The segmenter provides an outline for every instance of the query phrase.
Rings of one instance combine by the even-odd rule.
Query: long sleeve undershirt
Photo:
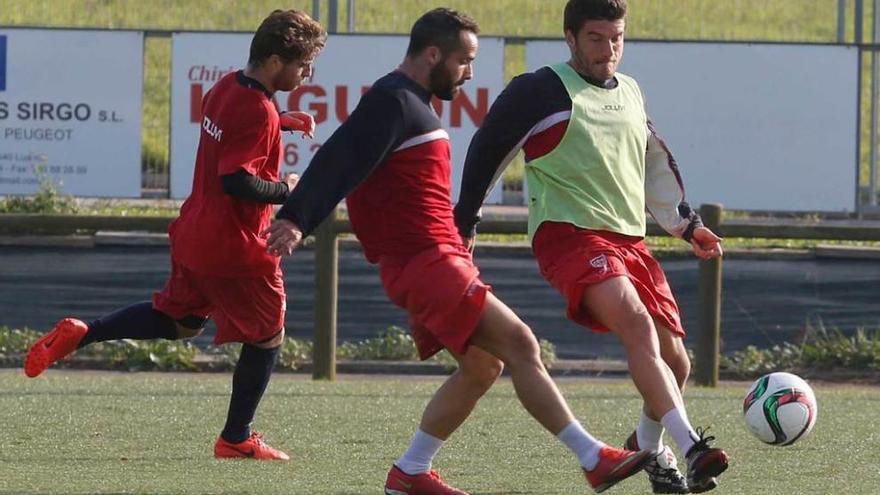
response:
[[[268,181],[247,173],[245,170],[238,170],[237,172],[221,176],[222,189],[225,193],[240,199],[248,200],[262,203],[279,204],[283,204],[290,192],[288,186],[285,182],[278,182]]]

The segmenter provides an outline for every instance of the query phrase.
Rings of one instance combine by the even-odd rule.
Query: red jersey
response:
[[[221,177],[242,170],[261,179],[274,182],[279,180],[282,145],[278,111],[274,102],[259,84],[239,71],[225,76],[205,95],[202,104],[202,122],[191,194],[181,207],[180,216],[172,224],[169,230],[173,259],[196,273],[217,276],[264,276],[278,271],[280,258],[267,254],[265,240],[259,234],[271,224],[272,204],[239,199],[225,193],[222,188]]]
[[[369,261],[376,264],[382,257],[404,258],[441,244],[461,245],[462,241],[454,223],[451,199],[451,171],[449,138],[431,104],[431,93],[400,72],[394,72],[379,79],[361,99],[358,106],[318,151],[277,216],[293,221],[308,235],[346,195],[351,223]]]

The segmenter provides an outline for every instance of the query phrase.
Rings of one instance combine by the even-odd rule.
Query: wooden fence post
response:
[[[314,255],[315,259],[315,295],[313,367],[313,380],[328,380],[332,381],[336,379],[337,302],[338,278],[338,243],[335,223],[336,219],[335,209],[315,231]]]
[[[721,304],[722,262],[720,258],[707,260],[700,260],[698,292],[699,320],[697,340],[695,371],[695,380],[697,385],[714,387],[718,384],[719,369]],[[700,206],[700,214],[706,227],[719,234],[723,207],[719,204],[705,204]]]

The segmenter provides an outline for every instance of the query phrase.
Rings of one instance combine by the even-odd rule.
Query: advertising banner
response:
[[[283,173],[290,172],[302,173],[317,149],[349,115],[355,108],[361,95],[377,79],[395,69],[403,59],[408,43],[408,36],[378,35],[335,35],[330,36],[326,47],[317,60],[313,80],[291,92],[277,92],[275,98],[280,109],[307,111],[315,117],[317,127],[314,139],[302,139],[300,135],[285,133]],[[200,108],[202,97],[222,75],[241,69],[246,64],[252,33],[177,33],[173,36],[172,65],[171,196],[184,199],[190,192],[201,119]],[[453,170],[453,196],[457,197],[462,166],[471,137],[482,121],[494,99],[503,88],[504,60],[504,44],[501,38],[481,37],[478,56],[474,66],[474,76],[452,102],[435,101],[435,107],[451,139]],[[501,202],[501,193],[499,185],[490,195],[488,202]]]
[[[55,30],[1,28],[0,33],[0,194],[33,194],[44,184],[51,184],[65,194],[99,197],[141,197],[141,125],[143,82],[143,32],[130,31]]]

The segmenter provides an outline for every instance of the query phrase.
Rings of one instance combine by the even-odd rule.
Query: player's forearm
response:
[[[489,191],[501,176],[503,172],[521,148],[521,144],[517,142],[511,143],[509,135],[490,125],[478,130],[470,145],[464,167],[459,198],[454,210],[456,224],[461,235],[465,237],[472,237],[476,232],[476,226],[481,219],[481,207]]]
[[[653,124],[648,122],[648,146],[646,152],[645,198],[647,208],[661,227],[672,235],[690,241],[694,230],[703,225],[699,215],[685,200],[684,188],[677,163],[667,145],[657,133]]]
[[[224,192],[239,199],[272,204],[280,204],[284,202],[289,194],[289,188],[287,184],[283,182],[268,181],[247,173],[243,169],[234,173],[221,176],[222,187]]]

